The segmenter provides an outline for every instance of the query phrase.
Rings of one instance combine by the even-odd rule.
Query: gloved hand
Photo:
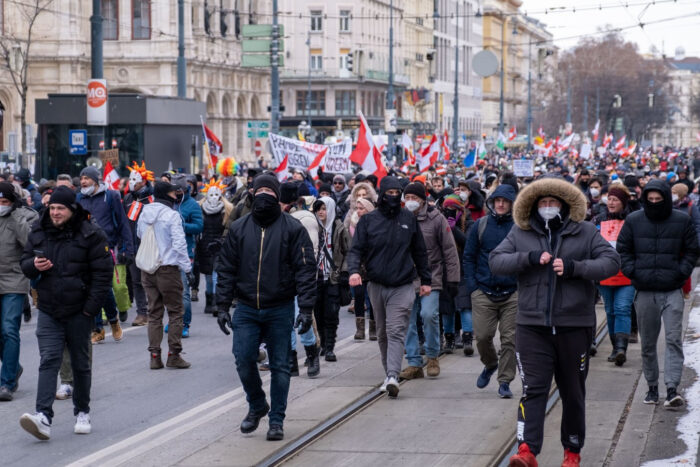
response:
[[[214,256],[218,253],[221,248],[223,243],[223,239],[220,239],[220,240],[209,242],[206,248],[207,252],[211,255]]]
[[[451,229],[454,229],[456,224],[456,218],[452,217],[448,217],[447,220],[447,222]]]
[[[299,314],[296,319],[294,327],[297,328],[300,335],[308,332],[312,325],[312,314],[311,310],[300,310]]]
[[[219,310],[217,317],[217,321],[220,328],[225,335],[230,335],[230,328],[232,331],[232,323],[231,316],[227,310]]]
[[[189,285],[194,284],[195,280],[195,275],[193,271],[189,271],[191,272],[186,273],[186,278],[188,282]]]
[[[447,290],[449,294],[452,298],[454,298],[458,295],[459,291],[459,283],[455,282],[449,282],[447,285]]]

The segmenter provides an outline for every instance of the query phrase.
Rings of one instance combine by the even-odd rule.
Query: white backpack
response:
[[[159,216],[157,216],[155,221],[147,229],[142,239],[135,258],[136,265],[140,270],[153,275],[161,265],[162,261],[160,255],[154,228]]]

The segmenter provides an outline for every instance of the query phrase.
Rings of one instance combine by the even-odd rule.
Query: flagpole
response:
[[[207,178],[211,177],[211,171],[210,171],[213,167],[208,140],[206,133],[204,120],[202,115],[200,115],[200,119],[202,127],[203,134],[204,140],[204,144],[207,161]]]

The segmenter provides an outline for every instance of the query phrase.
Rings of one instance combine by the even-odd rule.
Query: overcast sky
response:
[[[637,43],[640,53],[648,53],[654,45],[659,51],[663,50],[669,56],[673,56],[676,47],[683,46],[687,56],[700,56],[700,0],[678,0],[674,2],[667,0],[646,1],[640,0],[582,0],[578,1],[568,0],[524,0],[521,10],[545,23],[554,37],[556,45],[563,49],[569,48],[577,43],[579,37],[567,39],[572,36],[578,36],[595,33],[598,28],[610,24],[614,27],[628,27],[642,22],[647,24],[643,30],[638,26],[632,29],[626,29],[622,33],[626,40]],[[653,24],[657,19],[678,18],[669,21]],[[564,7],[555,9],[546,14],[544,9],[551,9],[556,7]],[[602,10],[597,9],[598,5],[602,5]],[[594,6],[594,10],[585,10]],[[572,11],[575,6],[577,11]]]

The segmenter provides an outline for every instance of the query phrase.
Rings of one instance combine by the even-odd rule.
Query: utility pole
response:
[[[571,82],[570,69],[567,69],[567,114],[566,123],[571,123],[571,104],[572,106],[571,99]]]
[[[530,150],[532,149],[532,115],[531,94],[532,76],[531,72],[532,64],[532,53],[531,55],[532,47],[531,35],[528,39],[528,93],[527,116],[527,149]]]
[[[271,50],[271,112],[270,133],[279,134],[279,111],[280,104],[279,73],[278,67],[279,59],[279,36],[278,13],[278,0],[272,0],[273,16]]]
[[[505,31],[506,31],[507,16],[504,15],[503,20],[502,30],[501,53],[500,87],[499,115],[499,134],[502,134],[504,130],[504,96],[505,74],[504,75],[505,61],[506,35]]]
[[[600,96],[599,89],[597,86],[596,91],[596,111],[595,109],[596,115],[596,121],[599,121],[600,105]]]
[[[459,77],[459,13],[459,0],[456,0],[456,10],[455,17],[456,21],[455,26],[455,64],[454,87],[453,110],[453,153],[457,153],[457,145],[459,134],[459,128],[458,124],[459,120],[459,87],[458,83]]]
[[[585,96],[584,94],[583,111],[583,131],[588,131],[588,98],[587,93]]]
[[[309,135],[310,137],[311,119],[311,85],[312,77],[311,79],[312,61],[310,35],[310,29],[307,35],[307,43],[309,55],[308,60],[309,67],[307,89],[307,99],[306,103],[307,117],[307,123],[309,130]]]
[[[93,13],[90,19],[91,25],[91,79],[103,79],[103,18],[101,12],[101,0],[92,0]]]
[[[185,36],[184,27],[184,0],[178,0],[178,47],[177,70],[177,92],[178,97],[183,99],[186,98],[186,64],[185,53],[184,34]]]
[[[389,70],[388,87],[386,107],[387,110],[394,110],[394,97],[395,99],[393,83],[393,0],[390,0],[390,17],[389,40]],[[395,131],[393,132],[387,132],[388,138],[388,158],[393,158],[394,154],[394,137]],[[400,164],[400,161],[396,162]]]

